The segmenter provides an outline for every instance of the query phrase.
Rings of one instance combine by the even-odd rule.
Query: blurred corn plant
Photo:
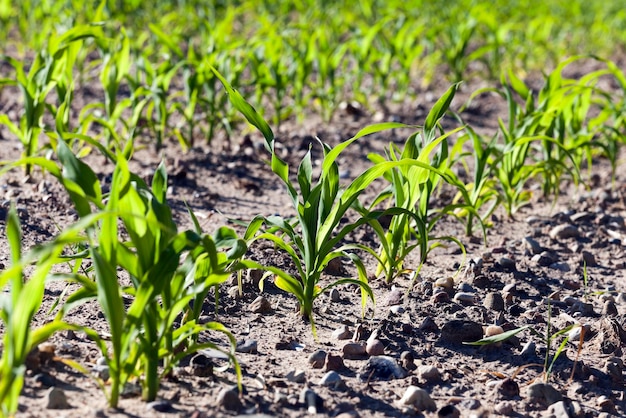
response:
[[[98,216],[90,216],[65,229],[51,242],[31,249],[26,253],[22,253],[22,236],[19,218],[13,204],[6,218],[6,235],[11,253],[11,264],[0,273],[0,288],[5,289],[0,298],[0,318],[4,324],[2,357],[0,359],[0,403],[2,416],[14,416],[18,408],[18,398],[23,387],[27,356],[35,348],[56,332],[72,327],[58,318],[49,321],[37,328],[33,328],[32,323],[34,317],[38,312],[44,297],[44,289],[53,268],[67,259],[64,253],[70,246],[85,242],[84,230],[90,227],[98,220]]]
[[[0,80],[0,85],[17,85],[21,91],[24,109],[20,117],[19,122],[13,121],[5,114],[0,114],[0,124],[5,125],[22,143],[23,151],[22,156],[29,157],[35,155],[39,149],[39,136],[44,127],[44,113],[52,106],[53,115],[57,114],[54,108],[48,101],[48,96],[56,88],[59,95],[59,100],[71,100],[71,76],[76,56],[77,46],[83,39],[100,36],[100,29],[96,26],[76,26],[60,36],[50,38],[47,47],[36,54],[34,60],[29,64],[11,57],[3,57],[15,70],[14,78]],[[31,169],[31,165],[26,165],[25,170],[28,175]]]

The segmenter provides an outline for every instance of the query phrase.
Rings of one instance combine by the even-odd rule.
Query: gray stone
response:
[[[47,373],[39,373],[34,376],[33,377],[34,382],[40,386],[46,388],[56,386],[56,378],[53,376]]]
[[[242,404],[237,390],[230,388],[223,388],[219,393],[217,399],[217,405],[222,408],[228,411],[238,412],[242,408]]]
[[[312,353],[309,357],[309,363],[313,369],[320,369],[325,366],[324,365],[324,361],[326,360],[326,351],[322,350],[317,350]]]
[[[527,396],[534,402],[538,402],[543,404],[550,405],[563,400],[563,396],[560,392],[550,385],[545,383],[534,383],[528,387],[527,392]]]
[[[163,400],[160,400],[156,401],[150,402],[146,404],[146,409],[149,410],[153,410],[153,411],[165,413],[173,410],[172,404],[170,402]]]
[[[341,340],[347,340],[352,338],[353,333],[348,329],[347,325],[343,325],[336,329],[332,332],[332,336],[334,339]]]
[[[459,418],[461,415],[459,409],[455,406],[451,404],[449,404],[444,406],[437,411],[437,414],[438,418]]]
[[[523,239],[527,248],[531,254],[539,254],[543,251],[543,247],[533,238],[529,236],[528,236]]]
[[[237,343],[236,350],[236,352],[243,353],[254,354],[258,353],[258,344],[256,340],[245,340]]]
[[[328,353],[325,359],[324,366],[324,370],[329,371],[337,371],[343,369],[345,367],[341,356]]]
[[[384,354],[384,346],[382,342],[380,340],[376,339],[368,339],[366,346],[366,351],[368,355],[372,356],[376,356]]]
[[[291,382],[298,383],[305,383],[306,381],[306,376],[304,371],[297,369],[299,370],[293,370],[289,372],[286,376],[287,380]]]
[[[358,342],[352,342],[344,345],[342,349],[344,359],[361,359],[367,356],[366,345],[362,343]]]
[[[552,404],[548,407],[546,416],[552,418],[570,418],[571,416],[569,413],[567,406],[564,401],[559,401]]]
[[[556,226],[549,231],[549,236],[554,240],[566,239],[571,238],[578,238],[580,235],[579,229],[576,226],[568,224],[564,224]]]
[[[368,361],[361,369],[359,375],[360,380],[364,382],[382,380],[401,379],[406,377],[407,373],[396,361],[394,358],[386,356],[372,356]]]
[[[465,305],[473,305],[475,301],[475,296],[473,293],[463,292],[460,292],[456,293],[453,299],[456,302]]]
[[[327,354],[324,350],[318,350],[314,352],[309,356],[308,361],[312,368],[317,369],[321,369],[324,365],[324,364]]]
[[[554,263],[554,260],[550,253],[549,253],[545,251],[539,254],[535,254],[531,259],[531,261],[540,266],[548,266]]]
[[[438,381],[441,377],[439,369],[435,366],[431,365],[422,365],[417,368],[417,373],[420,379],[421,380],[427,382],[433,382]]]
[[[340,375],[335,371],[329,371],[322,377],[318,383],[321,386],[332,387],[336,386],[339,382],[342,382],[342,379]]]
[[[495,311],[503,311],[505,307],[505,303],[503,298],[500,292],[489,292],[485,297],[483,304],[484,307]]]
[[[259,313],[263,314],[270,313],[273,311],[272,307],[270,303],[267,299],[262,296],[258,296],[253,302],[251,302],[248,308],[251,312],[255,313]]]
[[[97,365],[97,364],[92,367],[92,372],[101,380],[105,382],[109,380],[110,376],[110,372],[109,367],[108,365]]]
[[[46,409],[69,409],[70,407],[65,393],[62,389],[55,387],[51,387],[46,393]]]
[[[506,257],[502,257],[495,263],[503,269],[511,271],[515,271],[516,269],[516,263],[513,259]]]
[[[495,405],[494,407],[494,411],[498,414],[506,416],[512,416],[514,411],[513,405],[509,402],[503,401],[505,402],[500,402]]]
[[[482,325],[476,322],[468,320],[450,320],[441,329],[440,341],[455,344],[461,344],[464,342],[471,342],[480,340],[483,336],[483,330]]]

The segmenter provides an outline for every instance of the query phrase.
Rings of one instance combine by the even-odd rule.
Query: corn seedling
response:
[[[463,343],[469,345],[480,346],[494,344],[499,344],[520,333],[527,330],[542,340],[546,346],[546,352],[544,357],[543,370],[543,378],[545,382],[548,382],[552,373],[554,365],[560,356],[565,350],[570,339],[571,331],[580,327],[580,332],[578,344],[577,359],[581,351],[585,335],[585,327],[578,323],[571,324],[555,332],[552,327],[552,311],[549,297],[547,300],[547,326],[544,335],[530,325],[523,326],[503,333],[487,337],[474,342]],[[554,342],[559,340],[561,336],[562,339],[552,355],[552,347]],[[571,375],[574,376],[575,361]]]
[[[83,231],[93,225],[98,219],[94,216],[85,218],[74,225],[65,229],[54,241],[39,247],[35,247],[25,254],[22,253],[22,241],[20,221],[13,205],[7,215],[6,234],[11,252],[11,265],[0,274],[0,287],[4,288],[8,287],[9,291],[0,297],[0,318],[4,322],[3,347],[0,363],[0,404],[3,416],[12,416],[17,412],[19,396],[23,386],[26,368],[25,363],[28,354],[39,344],[45,341],[56,332],[71,327],[57,318],[34,330],[30,324],[42,303],[45,285],[52,268],[66,259],[63,254],[67,247],[85,241]],[[29,267],[33,267],[27,278],[25,270]]]
[[[339,187],[339,171],[336,159],[346,147],[364,136],[392,128],[407,127],[397,123],[384,123],[364,128],[353,137],[332,148],[322,143],[324,155],[317,183],[313,181],[313,171],[310,152],[305,155],[297,171],[297,184],[290,182],[288,165],[279,158],[274,151],[274,137],[271,128],[261,117],[219,73],[215,71],[227,90],[234,106],[245,116],[248,121],[262,132],[266,140],[266,146],[271,154],[271,169],[282,181],[286,187],[296,213],[294,221],[286,220],[279,216],[259,216],[251,221],[244,236],[249,242],[261,239],[269,240],[286,253],[294,263],[298,273],[297,277],[275,268],[264,267],[276,275],[275,284],[283,290],[293,294],[299,300],[301,316],[311,322],[314,334],[313,304],[316,298],[326,290],[341,284],[356,284],[362,289],[362,308],[365,309],[367,298],[374,299],[363,263],[357,255],[350,251],[356,249],[363,250],[361,245],[342,245],[341,241],[349,233],[383,215],[384,211],[374,211],[364,214],[356,221],[340,228],[339,223],[352,207],[358,204],[358,198],[368,185],[396,167],[420,167],[427,171],[433,169],[428,164],[415,158],[406,158],[396,161],[383,161],[375,164],[357,177],[345,188]],[[358,272],[358,279],[346,278],[333,281],[324,288],[319,285],[323,271],[330,261],[339,257],[346,257],[354,263]]]
[[[449,205],[437,211],[432,210],[430,206],[431,197],[441,181],[449,184],[458,189],[469,200],[466,188],[451,173],[447,138],[463,128],[459,128],[438,136],[439,122],[447,111],[457,89],[457,85],[453,85],[436,103],[427,117],[423,130],[412,135],[408,138],[401,152],[392,144],[388,153],[389,160],[393,162],[404,161],[416,161],[419,165],[400,166],[385,174],[385,178],[390,182],[390,187],[384,191],[374,200],[370,209],[390,198],[392,207],[402,208],[403,212],[396,214],[392,217],[388,231],[384,231],[379,221],[375,220],[371,223],[381,242],[381,248],[375,258],[379,261],[376,276],[384,272],[387,284],[391,282],[397,275],[403,272],[403,261],[414,248],[419,248],[420,259],[419,266],[423,265],[430,251],[446,241],[453,242],[463,249],[463,245],[457,238],[450,236],[436,237],[432,235],[433,228],[441,217],[461,208],[476,213],[474,208],[463,205]],[[387,160],[380,155],[370,155],[369,158],[376,164],[382,164]],[[415,244],[408,244],[413,239],[417,240]]]
[[[497,190],[496,181],[492,174],[493,154],[497,153],[495,146],[497,137],[493,137],[490,141],[486,141],[470,127],[465,127],[466,134],[457,141],[456,147],[462,147],[466,141],[471,140],[473,152],[462,154],[460,160],[466,173],[473,172],[472,182],[465,184],[465,193],[458,192],[454,199],[453,205],[463,201],[467,207],[471,207],[475,211],[471,211],[466,208],[456,208],[453,215],[465,223],[465,231],[467,236],[473,236],[476,220],[482,226],[484,235],[485,227],[491,225],[490,217],[500,204],[500,198]],[[473,165],[468,164],[465,159],[473,157]],[[465,197],[470,199],[464,202]]]

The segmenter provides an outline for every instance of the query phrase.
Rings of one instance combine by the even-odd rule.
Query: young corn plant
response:
[[[473,96],[486,91],[494,91],[506,99],[509,113],[507,123],[499,119],[499,136],[502,142],[496,145],[493,159],[490,163],[499,182],[500,199],[509,216],[513,216],[519,209],[530,201],[531,192],[527,187],[528,181],[541,177],[544,181],[544,193],[547,197],[552,192],[556,197],[563,173],[567,171],[574,182],[578,182],[578,168],[574,161],[570,152],[553,134],[546,119],[554,115],[547,107],[548,101],[542,98],[538,101],[523,81],[509,70],[508,81],[503,77],[502,82],[503,86],[502,90],[492,89],[479,89]],[[517,102],[516,95],[524,100],[524,107]]]
[[[130,379],[140,379],[143,400],[150,401],[156,398],[161,376],[168,373],[184,355],[206,347],[219,348],[213,343],[197,343],[197,335],[205,331],[216,331],[226,334],[231,344],[231,350],[226,353],[232,361],[240,379],[240,372],[234,356],[235,339],[219,322],[199,324],[197,307],[211,288],[226,280],[231,273],[230,269],[246,251],[245,243],[222,230],[213,238],[188,231],[177,233],[170,209],[165,199],[167,178],[163,164],[155,173],[151,189],[129,171],[123,156],[119,155],[107,203],[103,211],[114,215],[104,219],[88,251],[93,263],[93,278],[85,277],[80,280],[85,290],[69,302],[96,297],[110,327],[112,349],[108,350],[105,342],[95,331],[85,330],[99,345],[110,367],[111,375],[109,402],[113,407],[117,404],[121,390]],[[127,287],[120,287],[116,271],[119,266],[127,273],[132,284]],[[120,242],[118,220],[122,223],[130,239],[126,242]],[[124,293],[133,298],[130,306],[125,310],[123,300]],[[229,253],[217,252],[220,247],[233,247]],[[189,304],[195,301],[196,311],[190,312]],[[184,254],[188,254],[185,264],[179,266]],[[89,174],[85,166],[81,165],[81,170]]]
[[[222,227],[212,238],[189,230],[179,233],[166,200],[167,178],[163,164],[156,169],[151,188],[129,170],[123,151],[118,152],[110,191],[106,197],[94,172],[75,156],[63,140],[56,138],[55,147],[61,167],[52,161],[42,158],[25,159],[14,164],[35,163],[59,179],[68,192],[80,217],[86,219],[97,216],[100,221],[85,228],[89,245],[87,254],[93,267],[83,274],[74,273],[60,276],[66,280],[80,284],[81,288],[67,298],[59,314],[60,319],[72,308],[88,300],[97,299],[108,325],[110,337],[107,341],[96,331],[88,327],[72,326],[84,332],[98,345],[110,368],[108,400],[111,406],[117,406],[122,389],[130,381],[138,381],[142,388],[142,398],[148,401],[155,399],[162,376],[168,373],[184,355],[206,348],[212,348],[224,351],[234,365],[239,381],[241,374],[234,353],[236,343],[234,338],[222,324],[216,322],[198,323],[202,301],[210,289],[225,281],[231,273],[248,266],[238,262],[248,247],[230,230]],[[218,332],[226,335],[231,345],[230,350],[224,350],[212,342],[198,342],[198,335],[204,332]],[[118,274],[121,269],[130,284],[122,286]],[[129,239],[120,239],[121,225]],[[133,301],[125,308],[125,298]]]
[[[431,208],[430,202],[436,188],[443,182],[455,187],[470,203],[468,190],[450,171],[452,157],[449,153],[448,138],[453,134],[460,131],[462,127],[440,135],[439,121],[445,115],[459,85],[453,85],[436,103],[428,115],[421,133],[417,132],[408,138],[402,151],[391,145],[387,157],[391,161],[417,161],[420,165],[398,166],[384,175],[391,185],[378,196],[368,210],[360,210],[364,214],[386,200],[390,200],[390,206],[402,209],[392,217],[389,229],[385,231],[378,220],[374,219],[371,223],[381,242],[380,250],[375,256],[378,261],[377,276],[383,273],[388,284],[405,271],[403,267],[405,259],[414,248],[419,248],[420,258],[418,272],[431,250],[441,245],[446,241],[455,243],[463,250],[463,246],[457,238],[450,236],[434,237],[432,231],[439,220],[447,214],[451,214],[456,210],[463,209],[473,214],[477,213],[474,208],[465,204],[450,204],[436,211]],[[380,155],[370,153],[369,158],[376,164],[384,163],[387,159]]]
[[[577,358],[573,366],[570,379],[574,376],[576,362],[583,346],[585,335],[585,327],[579,323],[575,323],[568,325],[557,331],[554,331],[552,321],[552,310],[549,297],[547,300],[547,326],[544,334],[530,325],[522,326],[496,335],[490,336],[474,342],[464,343],[468,345],[481,346],[493,344],[500,344],[517,334],[527,330],[544,342],[546,346],[546,350],[543,364],[530,364],[525,367],[534,366],[543,367],[542,376],[545,382],[549,381],[555,364],[558,359],[566,349],[568,343],[576,333],[572,335],[572,331],[579,328]],[[554,342],[560,339],[561,339],[553,354],[552,349]]]
[[[44,128],[43,117],[50,105],[47,101],[49,95],[56,87],[60,102],[71,96],[69,76],[76,58],[76,45],[86,38],[92,38],[101,36],[101,32],[98,27],[86,25],[79,25],[58,36],[54,36],[49,39],[47,47],[38,52],[30,65],[11,57],[3,57],[15,69],[15,79],[0,79],[0,86],[6,84],[18,86],[22,95],[24,111],[18,123],[11,121],[7,115],[0,113],[0,124],[7,126],[11,133],[19,139],[23,147],[23,157],[30,157],[35,155],[39,149],[39,135]],[[31,172],[31,164],[24,167],[27,174]]]
[[[473,208],[476,212],[463,208],[459,208],[454,211],[454,216],[465,224],[465,231],[467,236],[473,236],[477,220],[483,230],[491,224],[490,217],[500,204],[500,197],[498,193],[496,180],[492,175],[493,156],[497,151],[495,147],[497,135],[488,142],[478,134],[470,127],[466,125],[465,130],[466,134],[457,140],[455,147],[462,147],[466,141],[471,140],[473,152],[463,153],[460,160],[466,173],[473,172],[473,177],[471,182],[465,184],[466,193],[458,192],[453,201],[453,205],[463,201],[469,207]],[[467,158],[473,158],[473,164],[467,164]],[[469,201],[463,200],[469,197]],[[475,213],[478,213],[478,218]]]
[[[297,170],[297,182],[292,182],[289,176],[289,166],[274,153],[275,142],[272,130],[263,119],[219,73],[215,71],[226,89],[234,106],[242,113],[251,124],[259,129],[266,139],[266,146],[271,155],[271,169],[283,182],[291,199],[296,214],[294,220],[287,220],[279,216],[258,216],[249,223],[244,238],[249,242],[263,239],[270,241],[287,254],[296,267],[297,275],[293,275],[273,267],[263,267],[275,275],[274,283],[281,289],[294,295],[299,303],[301,316],[310,322],[315,336],[313,305],[317,297],[330,288],[343,284],[354,284],[360,287],[362,292],[362,307],[364,312],[368,298],[374,301],[373,291],[369,285],[365,267],[357,254],[351,250],[362,249],[360,245],[342,244],[342,240],[352,231],[383,215],[384,211],[373,211],[363,215],[353,222],[341,227],[340,221],[357,202],[359,195],[374,181],[395,167],[414,165],[428,167],[425,163],[415,160],[385,161],[374,165],[357,177],[347,187],[340,187],[337,158],[346,147],[362,137],[387,129],[407,126],[396,123],[384,123],[364,128],[353,137],[332,148],[322,143],[324,154],[320,172],[315,182],[310,152],[305,155]],[[344,278],[335,280],[322,288],[321,284],[323,271],[330,261],[340,257],[349,258],[357,268],[358,278]]]
[[[93,225],[98,218],[93,216],[83,219],[65,230],[51,242],[34,248],[27,253],[22,253],[22,240],[20,222],[13,204],[8,213],[6,223],[6,236],[11,252],[11,264],[0,273],[0,287],[4,289],[8,288],[8,292],[3,293],[0,299],[0,318],[4,324],[2,357],[0,359],[0,404],[2,416],[14,416],[18,408],[18,398],[23,387],[26,358],[33,348],[45,341],[55,332],[72,327],[59,319],[55,319],[38,328],[33,328],[31,323],[42,303],[45,285],[53,267],[63,262],[65,258],[64,253],[69,246],[85,242],[83,231]]]

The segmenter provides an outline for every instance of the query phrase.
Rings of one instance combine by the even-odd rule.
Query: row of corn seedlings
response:
[[[625,44],[616,31],[626,18],[609,4],[597,5],[581,2],[575,9],[551,7],[543,2],[523,6],[533,14],[521,17],[509,3],[500,8],[460,1],[441,7],[426,3],[419,7],[408,7],[401,2],[365,3],[358,9],[343,1],[321,8],[306,1],[296,6],[280,1],[274,6],[243,2],[238,6],[207,5],[192,1],[174,8],[166,2],[147,7],[139,3],[102,0],[97,8],[90,9],[69,1],[31,2],[10,6],[2,13],[7,19],[6,33],[19,47],[44,52],[44,59],[57,62],[48,56],[58,53],[49,47],[49,37],[38,39],[43,33],[93,32],[94,38],[80,43],[64,67],[68,77],[67,86],[71,88],[71,69],[75,67],[81,86],[93,81],[95,71],[106,97],[105,105],[95,103],[81,114],[81,125],[97,124],[108,141],[119,141],[121,136],[133,137],[140,129],[149,129],[157,147],[167,138],[177,138],[184,148],[192,147],[199,136],[209,143],[218,128],[231,133],[234,114],[206,62],[228,75],[231,81],[245,90],[277,127],[285,118],[315,109],[326,120],[330,119],[341,101],[357,100],[366,106],[377,100],[384,103],[390,99],[404,100],[417,95],[412,82],[417,77],[427,82],[443,69],[444,76],[455,82],[475,75],[497,79],[502,68],[530,70],[551,61],[555,66],[562,56],[580,52],[602,53],[609,46]],[[18,51],[9,51],[16,66],[37,68]],[[570,29],[583,23],[604,36],[595,38]],[[20,83],[17,67],[15,74],[6,75],[12,83]],[[49,93],[42,79],[39,96]],[[43,97],[36,97],[35,104],[45,108]],[[52,26],[49,31],[43,30],[41,24]],[[607,40],[593,43],[591,39]]]
[[[422,128],[408,138],[402,150],[391,144],[387,155],[370,155],[372,165],[347,185],[340,185],[337,159],[348,146],[368,135],[406,125],[389,123],[370,126],[335,147],[321,144],[324,154],[319,175],[315,179],[309,152],[301,161],[294,181],[287,164],[274,152],[276,139],[270,127],[214,67],[208,67],[224,86],[234,108],[263,133],[271,159],[270,168],[283,182],[293,202],[295,217],[287,219],[276,216],[253,218],[241,239],[231,229],[221,228],[211,237],[199,230],[178,232],[165,198],[167,179],[164,166],[158,167],[150,187],[128,169],[126,156],[131,154],[132,142],[127,142],[124,149],[98,148],[116,165],[110,190],[105,194],[94,172],[77,156],[68,140],[77,137],[63,130],[63,104],[59,108],[55,127],[48,134],[57,161],[30,155],[6,164],[5,170],[20,166],[39,167],[58,179],[72,199],[81,220],[66,229],[54,240],[22,255],[19,223],[13,209],[8,216],[7,235],[12,253],[12,265],[0,275],[0,283],[11,286],[0,311],[5,325],[3,358],[0,362],[0,401],[6,414],[14,413],[23,378],[25,355],[37,344],[62,329],[82,330],[95,341],[109,365],[111,372],[107,395],[111,405],[117,405],[121,389],[132,379],[142,384],[144,400],[155,399],[159,381],[184,355],[204,347],[216,347],[213,342],[199,343],[200,332],[217,331],[228,334],[231,342],[230,357],[237,371],[233,338],[220,323],[199,324],[200,307],[208,292],[238,270],[259,267],[271,273],[277,286],[298,298],[303,318],[311,322],[315,333],[313,303],[317,297],[333,286],[352,282],[362,289],[364,311],[368,299],[374,300],[363,258],[363,250],[378,259],[378,271],[388,283],[407,269],[403,262],[410,251],[418,248],[422,265],[431,249],[447,240],[463,246],[458,238],[432,236],[437,221],[449,213],[461,218],[460,210],[486,228],[484,202],[505,202],[507,212],[522,198],[510,199],[509,188],[519,184],[504,180],[511,170],[523,170],[519,182],[530,181],[532,174],[558,183],[561,167],[577,180],[582,157],[604,151],[585,142],[582,156],[576,154],[592,126],[591,139],[604,141],[615,140],[615,136],[601,137],[611,122],[611,132],[624,133],[623,119],[604,110],[623,108],[623,100],[597,89],[595,83],[600,76],[611,73],[623,88],[624,75],[609,61],[606,69],[579,80],[564,79],[560,69],[548,77],[545,88],[538,94],[538,105],[519,79],[513,79],[500,92],[509,102],[512,117],[508,124],[501,122],[501,133],[486,144],[471,128],[453,145],[452,136],[463,131],[464,127],[445,132],[439,122],[447,112],[458,87],[454,85],[435,103]],[[42,301],[45,282],[52,279],[80,285],[63,303],[55,319],[37,330],[29,326]],[[249,244],[261,239],[269,240],[291,257],[297,268],[297,275],[244,259]],[[111,347],[92,329],[65,321],[67,312],[90,299],[98,301],[109,327]],[[351,260],[357,268],[357,277],[338,279],[323,287],[323,268],[337,256]],[[455,165],[470,157],[459,144],[470,138],[477,150],[474,181],[465,184],[454,172]],[[343,243],[345,235],[367,224],[373,226],[380,240],[379,249]],[[457,189],[460,198],[439,209],[429,204],[442,183]],[[374,179],[386,178],[391,186],[369,203],[358,200]],[[610,100],[595,117],[587,117],[592,100]],[[570,132],[554,127],[562,118],[569,118]],[[352,223],[339,223],[350,210],[359,215]],[[73,267],[63,273],[52,273],[54,265],[68,264]],[[512,96],[514,90],[526,101],[523,112]],[[378,220],[385,215],[393,218],[386,230]],[[537,107],[554,108],[557,101],[559,112],[536,112]],[[120,286],[119,269],[128,276],[129,284]],[[554,156],[545,150],[545,143],[558,145]],[[28,281],[23,280],[26,266],[35,266]],[[16,303],[26,292],[30,295],[28,304]],[[120,241],[119,226],[123,225],[128,238]],[[131,296],[132,304],[125,308],[123,296]],[[597,90],[600,94],[583,95],[575,93]],[[535,143],[544,143],[544,148],[532,148]],[[467,219],[469,233],[474,222]]]

